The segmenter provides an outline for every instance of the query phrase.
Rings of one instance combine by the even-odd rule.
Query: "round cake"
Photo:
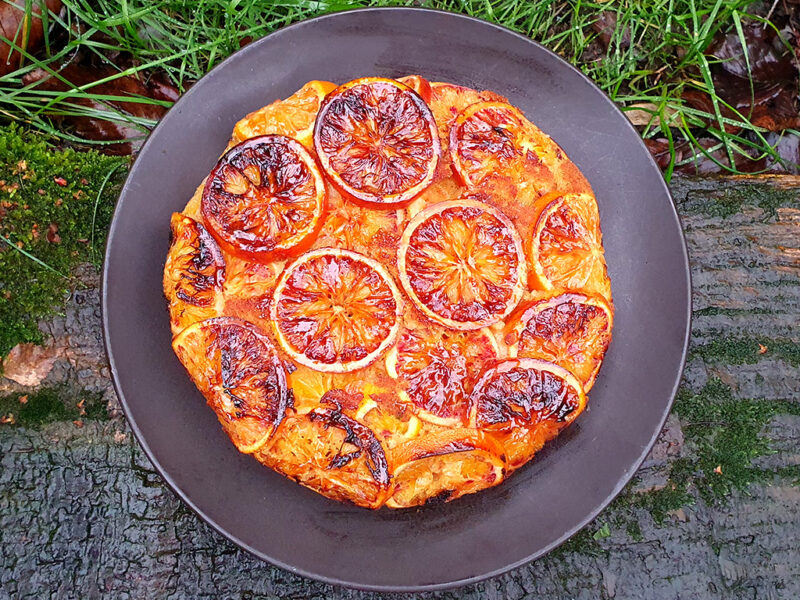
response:
[[[322,495],[368,508],[403,508],[460,497],[501,483],[582,413],[611,338],[613,311],[596,201],[589,184],[559,146],[504,98],[491,92],[409,76],[398,79],[367,77],[341,84],[312,80],[293,95],[252,112],[236,124],[227,149],[181,213],[174,214],[163,279],[176,354],[239,451]]]

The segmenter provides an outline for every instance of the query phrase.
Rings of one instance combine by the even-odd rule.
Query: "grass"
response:
[[[481,0],[432,0],[423,2],[274,0],[237,1],[223,0],[65,0],[63,16],[45,12],[44,19],[50,27],[43,56],[26,54],[22,47],[25,31],[17,31],[10,41],[26,62],[16,71],[0,78],[0,114],[70,141],[78,141],[71,132],[58,129],[51,120],[54,115],[78,114],[125,122],[145,134],[154,123],[127,115],[108,105],[110,100],[123,99],[93,91],[98,82],[62,92],[46,91],[22,84],[24,75],[39,67],[57,76],[57,66],[79,50],[97,54],[103,62],[108,52],[125,51],[135,59],[137,65],[114,74],[110,79],[162,69],[181,91],[250,39],[256,39],[287,24],[320,14],[361,6],[390,5],[418,5],[465,13],[507,26],[544,44],[587,73],[623,110],[639,110],[651,116],[642,136],[667,138],[673,157],[665,171],[668,180],[674,168],[706,155],[726,171],[737,172],[734,162],[739,155],[779,158],[762,131],[741,114],[731,118],[722,115],[723,100],[715,91],[710,71],[716,59],[703,53],[718,30],[737,32],[743,48],[747,46],[741,23],[750,19],[765,20],[748,12],[750,0],[625,0],[620,2]],[[691,107],[681,98],[684,91],[695,88],[711,95],[714,111],[707,112]],[[613,13],[616,22],[606,48],[598,53],[598,35],[591,25]],[[687,142],[693,152],[677,163],[674,147]],[[75,103],[78,98],[95,100],[100,106],[92,108]],[[699,136],[716,140],[712,148],[703,148],[698,142]],[[25,4],[28,11],[41,0],[28,0]],[[741,128],[736,134],[726,130],[726,125]],[[711,154],[722,149],[723,160]],[[135,98],[139,102],[157,102],[146,98]],[[795,130],[785,135],[800,135]]]

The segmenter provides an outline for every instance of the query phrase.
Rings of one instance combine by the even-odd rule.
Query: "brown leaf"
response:
[[[117,141],[121,143],[101,146],[100,150],[108,154],[127,155],[138,149],[143,141],[144,133],[140,130],[121,122],[73,115],[51,115],[56,119],[71,127],[79,137],[90,140],[103,141]],[[36,89],[47,91],[64,91],[71,87],[59,78],[65,79],[73,86],[82,86],[118,74],[118,69],[107,64],[94,64],[90,61],[76,58],[59,71],[60,78],[53,77],[42,69],[36,69],[25,75],[22,81],[27,85],[36,84]],[[179,95],[177,89],[160,76],[152,76],[148,78],[140,74],[120,77],[91,87],[93,93],[111,96],[127,97],[145,97],[167,101],[175,101]],[[121,100],[107,102],[117,109],[132,116],[157,121],[166,113],[166,108],[159,105]],[[86,97],[75,97],[71,101],[101,112],[108,112],[108,106]]]
[[[715,92],[730,108],[724,104],[719,105],[722,116],[740,121],[737,111],[755,125],[771,131],[800,128],[800,112],[797,101],[798,72],[795,60],[791,52],[787,50],[772,28],[757,22],[743,24],[743,31],[747,49],[747,57],[745,57],[740,39],[735,31],[718,34],[705,53],[719,61],[711,66],[711,71]],[[692,107],[714,114],[714,105],[708,93],[698,89],[687,89],[682,98]],[[725,130],[731,133],[738,133],[740,128],[726,123]],[[748,75],[748,59],[751,69]]]
[[[18,46],[29,53],[34,54],[41,45],[44,39],[42,21],[40,17],[41,11],[41,1],[33,2],[31,10],[32,18],[28,19],[26,15],[26,0],[6,0],[0,4],[0,33],[3,37],[12,41]],[[13,72],[23,64],[23,57],[21,53],[6,42],[0,41],[0,76]],[[56,13],[60,11],[62,4],[61,0],[46,0],[44,3],[46,8]]]
[[[723,170],[716,162],[704,154],[697,151],[699,155],[693,157],[690,162],[675,167],[674,172],[694,175],[709,175],[718,173]],[[663,170],[667,168],[670,162],[669,142],[664,138],[644,139],[645,143],[659,167]],[[735,167],[743,172],[754,172],[764,170],[767,166],[766,159],[762,158],[755,160],[744,155],[734,154]],[[710,149],[720,143],[716,140],[711,138],[701,138],[697,140],[701,147],[705,149],[710,156],[720,163],[727,164],[728,160],[724,148]],[[676,164],[688,159],[693,156],[693,148],[686,142],[681,142],[675,146],[674,151]]]
[[[52,344],[48,346],[40,346],[28,343],[22,343],[13,348],[3,362],[3,376],[25,386],[37,386],[45,379],[50,372],[56,359],[61,355],[61,349]]]

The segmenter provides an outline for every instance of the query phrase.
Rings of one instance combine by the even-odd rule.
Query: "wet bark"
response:
[[[108,418],[68,419],[34,425],[0,424],[0,598],[300,598],[373,598],[381,597],[320,584],[259,562],[223,539],[181,504],[153,470],[129,432],[116,404],[103,354],[96,280],[88,277],[89,289],[77,292],[69,301],[63,316],[41,326],[61,349],[47,377],[34,389],[0,378],[0,395],[33,395],[38,387],[74,390],[63,397],[77,399],[86,391],[103,396],[109,405]],[[498,578],[458,590],[419,597],[452,598],[545,598],[549,599],[800,598],[800,486],[800,417],[790,411],[773,416],[761,432],[771,451],[755,459],[752,465],[776,476],[731,493],[723,502],[706,502],[698,495],[660,522],[644,504],[633,501],[610,508],[589,529],[588,544],[571,546]],[[722,381],[734,398],[800,403],[800,178],[765,179],[679,180],[672,187],[687,235],[694,283],[694,315],[691,351],[683,386],[689,392],[698,392],[711,379]],[[698,450],[686,433],[687,424],[675,413],[627,494],[632,499],[666,489],[675,461],[691,459]]]

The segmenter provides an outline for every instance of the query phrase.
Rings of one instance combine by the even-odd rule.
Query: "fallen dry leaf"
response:
[[[773,28],[758,22],[745,22],[743,28],[747,52],[746,57],[737,31],[718,34],[705,53],[716,60],[711,68],[712,79],[717,95],[756,126],[775,131],[800,127],[800,112],[797,100],[798,72],[795,57],[784,45]],[[682,96],[692,107],[714,114],[714,107],[711,98],[705,91],[689,88]],[[738,119],[735,111],[722,104],[719,109],[723,116]],[[724,128],[733,134],[739,131],[738,127],[727,124]]]
[[[120,142],[102,146],[98,149],[106,154],[127,155],[137,151],[143,142],[145,135],[141,130],[117,120],[106,120],[77,115],[51,115],[65,125],[71,127],[78,136],[88,140]],[[119,69],[106,63],[97,63],[95,57],[84,58],[77,56],[59,71],[59,77],[54,77],[42,69],[35,69],[23,77],[24,83],[45,91],[64,91],[73,86],[84,86],[98,80],[118,75]],[[179,91],[161,75],[136,74],[128,76],[117,77],[109,81],[90,87],[91,92],[99,95],[123,97],[146,97],[158,100],[173,102],[179,97]],[[166,112],[167,108],[159,105],[121,100],[111,100],[107,102],[117,110],[138,118],[158,121]],[[76,97],[70,101],[103,113],[109,113],[109,107],[103,103],[86,97]],[[128,65],[119,59],[118,66],[122,68]]]
[[[31,19],[26,18],[26,0],[6,0],[0,4],[0,34],[7,39],[12,40],[15,44],[29,53],[35,53],[41,45],[44,39],[42,21],[40,17],[41,11],[41,2],[33,2],[31,11],[33,14]],[[13,72],[21,66],[23,57],[17,49],[11,47],[8,43],[0,41],[0,76]],[[60,11],[62,4],[61,0],[46,0],[45,5],[48,9],[56,13]]]
[[[29,343],[22,343],[13,348],[3,362],[3,376],[14,381],[23,386],[38,386],[50,372],[56,359],[61,355],[61,350],[52,344],[48,346],[41,346]]]
[[[658,120],[659,116],[658,114],[659,110],[658,106],[652,103],[640,103],[630,105],[624,112],[625,115],[634,126],[648,126],[652,120]],[[667,108],[664,111],[664,118],[669,121],[675,114],[676,110]]]

